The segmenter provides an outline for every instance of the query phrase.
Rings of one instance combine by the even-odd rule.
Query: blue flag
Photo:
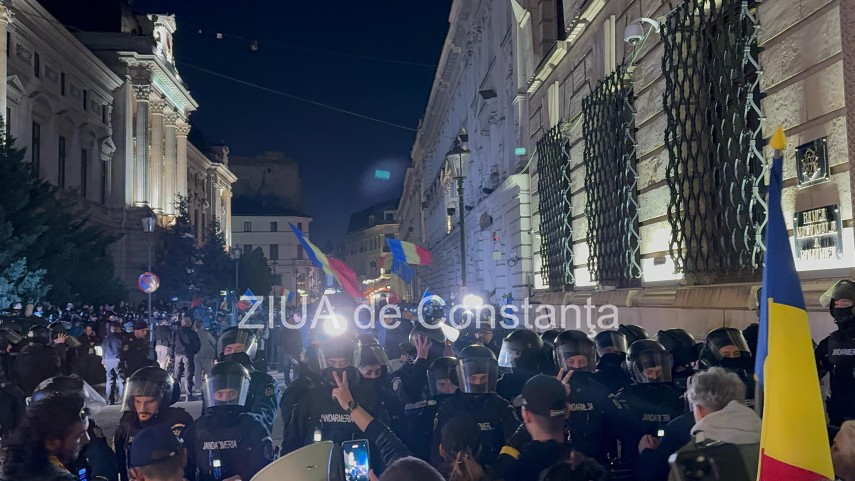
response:
[[[391,273],[399,277],[403,281],[408,284],[412,282],[415,275],[414,270],[406,263],[393,258]]]

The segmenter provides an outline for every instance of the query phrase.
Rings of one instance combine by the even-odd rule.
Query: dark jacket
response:
[[[179,439],[183,440],[185,431],[193,422],[193,418],[182,408],[168,407],[159,411],[154,417],[143,423],[138,420],[135,413],[125,413],[123,420],[119,425],[114,435],[114,442],[119,478],[124,481],[128,481],[127,468],[128,454],[134,438],[139,431],[147,427],[156,426],[168,426]]]
[[[164,325],[159,325],[155,327],[154,334],[156,345],[160,346],[164,346],[171,347],[172,341],[173,333],[172,329],[168,326]]]
[[[383,465],[387,467],[397,460],[404,457],[411,456],[411,453],[407,446],[381,421],[374,419],[367,427],[364,433],[366,438],[379,450],[383,461]]]
[[[571,450],[570,445],[553,441],[532,441],[523,449],[513,455],[507,454],[509,449],[505,448],[500,458],[500,471],[505,481],[530,481],[537,480],[543,471],[569,457]]]
[[[104,360],[117,360],[122,349],[123,341],[125,336],[120,333],[111,333],[105,337],[102,343]]]
[[[170,347],[170,355],[175,356],[194,356],[199,352],[201,345],[200,339],[197,333],[190,327],[182,327],[174,333],[172,345]]]

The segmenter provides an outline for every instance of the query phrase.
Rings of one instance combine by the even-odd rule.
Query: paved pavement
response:
[[[93,416],[95,421],[102,429],[110,444],[112,445],[113,436],[122,413],[120,404],[119,405],[107,406]],[[185,409],[195,420],[201,415],[202,405],[202,401],[195,401],[191,402],[178,402],[173,406]],[[282,440],[283,430],[283,422],[281,418],[281,412],[278,412],[273,427],[272,438],[275,445],[280,445]],[[282,374],[272,370],[270,373],[282,386],[283,378]],[[100,390],[103,395],[103,385],[95,386],[96,390]]]

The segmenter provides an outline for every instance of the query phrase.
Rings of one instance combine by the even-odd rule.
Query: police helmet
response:
[[[255,334],[252,330],[235,327],[229,327],[222,332],[217,340],[217,353],[219,361],[235,361],[240,362],[245,365],[254,361],[258,346],[258,342]]]
[[[750,352],[755,353],[757,349],[758,340],[759,334],[759,323],[752,323],[744,329],[742,331],[743,336],[747,344],[748,348]]]
[[[635,341],[646,339],[650,339],[650,337],[646,330],[642,327],[637,325],[631,324],[620,324],[618,330],[626,336],[627,341],[628,345],[632,345]]]
[[[584,332],[577,330],[569,330],[559,333],[555,339],[554,356],[555,362],[559,369],[564,369],[567,371],[584,371],[593,372],[596,364],[595,344]]]
[[[551,329],[543,332],[540,336],[542,341],[545,348],[551,349],[555,347],[556,337],[564,330],[555,329]]]
[[[670,382],[672,379],[672,372],[673,362],[671,354],[657,341],[648,339],[643,339],[633,343],[629,348],[627,354],[627,367],[633,379],[636,383],[651,383]]]
[[[414,326],[409,335],[409,341],[411,345],[415,346],[415,338],[420,335],[428,338],[435,343],[444,344],[447,339],[444,330],[440,327],[440,323],[424,325],[422,322],[415,322]]]
[[[855,303],[855,282],[845,279],[839,281],[820,296],[820,304],[824,307],[828,307],[829,311],[837,324],[848,320],[855,316],[855,306],[836,308],[836,301],[845,299]]]
[[[232,361],[227,361],[215,364],[210,372],[204,377],[202,393],[205,404],[209,409],[234,408],[245,406],[250,384],[250,371],[240,363]]]
[[[139,369],[131,375],[125,385],[125,389],[122,406],[122,410],[126,412],[136,412],[135,398],[138,396],[143,397],[153,397],[158,403],[158,409],[163,409],[173,404],[177,399],[174,388],[175,384],[173,378],[169,373],[157,366],[150,366]]]
[[[498,364],[494,354],[489,348],[481,345],[471,345],[461,350],[458,358],[460,362],[457,366],[457,374],[462,392],[467,393],[488,393],[495,392],[498,376]]]
[[[55,340],[61,335],[66,335],[65,343],[68,347],[73,348],[80,346],[80,342],[74,336],[69,336],[67,330],[65,326],[62,322],[52,322],[48,327],[49,332],[51,340]]]
[[[355,365],[355,347],[352,339],[346,336],[341,337],[332,338],[320,344],[317,351],[318,361],[318,365],[322,371],[328,368],[341,368]],[[332,359],[343,359],[343,364],[339,362],[331,363]]]
[[[518,368],[538,371],[541,365],[543,348],[543,342],[538,334],[533,331],[525,329],[521,329],[510,332],[503,341],[498,361],[499,367],[506,368]]]
[[[617,330],[605,330],[596,334],[594,339],[597,349],[597,353],[601,358],[604,354],[615,353],[626,354],[628,347],[627,337],[624,333]]]
[[[37,344],[41,344],[48,345],[51,341],[51,337],[49,329],[43,326],[39,325],[32,325],[28,330],[26,336],[29,342]]]
[[[300,357],[300,362],[312,372],[319,375],[321,374],[322,370],[319,363],[320,358],[318,353],[319,349],[319,344],[311,344],[302,350]]]
[[[675,367],[691,365],[697,360],[697,356],[695,352],[695,346],[696,342],[694,338],[688,331],[678,328],[660,330],[656,336],[656,340],[672,354]]]
[[[459,364],[459,359],[452,357],[441,357],[433,362],[428,369],[428,373],[430,393],[432,397],[440,395],[455,393],[459,388],[459,382],[457,368]]]
[[[378,340],[373,335],[361,335],[358,339],[355,357],[358,368],[363,376],[373,378],[382,377],[388,374],[389,361],[384,349],[380,345]],[[373,366],[379,366],[380,370],[378,374],[375,368],[370,368]],[[369,370],[373,373],[369,375]]]
[[[703,351],[699,360],[699,367],[703,369],[714,366],[720,366],[729,369],[735,370],[739,369],[751,371],[753,367],[750,350],[744,336],[740,330],[732,327],[722,327],[712,330],[706,337]]]
[[[7,349],[10,345],[15,345],[21,342],[23,338],[19,333],[11,329],[9,329],[5,328],[0,328],[0,354],[5,353]]]
[[[84,401],[84,407],[91,413],[96,413],[107,405],[107,401],[79,376],[73,375],[69,376],[57,376],[44,380],[36,387],[31,396],[26,399],[26,405],[31,406],[52,395],[78,395],[83,397]]]

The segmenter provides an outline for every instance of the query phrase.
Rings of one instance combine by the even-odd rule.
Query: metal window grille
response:
[[[631,80],[622,67],[601,81],[588,97],[583,100],[584,120],[583,124],[585,177],[587,198],[585,213],[588,220],[588,243],[590,250],[588,266],[592,279],[602,285],[625,287],[639,285],[641,276],[639,223],[638,216],[634,95]]]
[[[750,2],[739,0],[706,1],[686,0],[668,16],[663,28],[664,54],[662,68],[666,83],[663,106],[667,116],[665,143],[668,151],[667,182],[671,192],[668,213],[672,234],[669,250],[678,271],[682,271],[690,283],[708,283],[725,280],[750,279],[759,274],[762,265],[763,233],[766,220],[764,165],[761,149],[760,70],[758,62],[757,34],[759,27]]]
[[[542,266],[541,275],[544,282],[553,291],[571,289],[575,283],[571,217],[571,199],[569,166],[570,158],[570,142],[564,134],[567,124],[561,122],[550,130],[537,142],[538,161],[537,166],[539,176],[538,180]]]

